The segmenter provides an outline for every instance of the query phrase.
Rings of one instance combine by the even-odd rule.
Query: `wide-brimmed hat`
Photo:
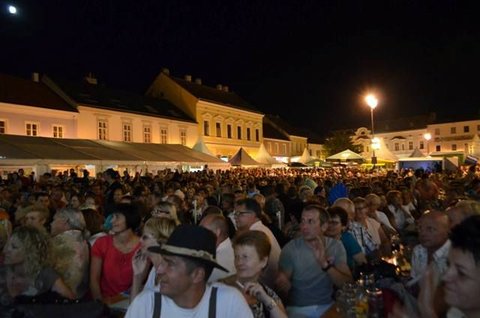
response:
[[[186,257],[200,261],[224,271],[227,272],[229,271],[217,263],[215,258],[216,254],[216,237],[212,232],[203,227],[191,225],[180,225],[172,233],[166,243],[160,246],[153,246],[148,248],[149,252]]]

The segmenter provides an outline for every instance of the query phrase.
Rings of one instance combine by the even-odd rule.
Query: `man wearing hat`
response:
[[[145,290],[134,299],[127,312],[126,318],[149,317],[199,317],[218,318],[223,317],[236,318],[253,317],[252,312],[241,293],[234,288],[221,284],[208,285],[207,281],[213,269],[227,270],[218,264],[215,259],[216,243],[215,235],[210,231],[201,227],[190,225],[180,225],[170,236],[166,244],[148,248],[150,252],[162,254],[162,260],[156,271],[160,278],[160,292],[156,293],[150,290]]]

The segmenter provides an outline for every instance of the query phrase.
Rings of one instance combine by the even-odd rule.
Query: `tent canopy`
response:
[[[415,148],[413,152],[408,156],[411,158],[418,158],[425,157],[425,155],[420,151],[418,147],[416,148]]]
[[[123,162],[159,163],[164,162],[183,164],[199,165],[204,164],[226,164],[218,158],[199,152],[178,144],[125,143],[127,142],[74,139],[66,139],[39,137],[34,137],[11,135],[0,135],[0,163],[11,162],[15,160],[35,159],[59,162],[59,161],[83,163],[89,163],[94,161]]]
[[[236,154],[229,160],[229,163],[234,166],[259,166],[260,164],[256,161],[242,148],[240,148]]]
[[[266,149],[263,143],[262,142],[258,150],[255,160],[259,163],[267,165],[278,164],[280,163],[270,155]]]
[[[314,159],[310,154],[307,148],[304,148],[304,150],[301,156],[298,160],[298,162],[305,164],[306,164]]]
[[[343,151],[326,158],[326,160],[333,161],[358,161],[362,160],[363,162],[363,157],[360,155],[348,149],[344,151]]]
[[[387,147],[383,138],[379,138],[378,144],[379,148],[375,150],[375,156],[376,156],[378,160],[385,161],[389,161],[394,162],[398,161],[398,157],[390,151]],[[370,146],[370,151],[364,156],[367,158],[371,158],[373,155],[371,147]]]
[[[193,145],[192,149],[205,154],[212,156],[214,156],[214,155],[209,149],[206,145],[201,135],[198,140],[194,146]]]

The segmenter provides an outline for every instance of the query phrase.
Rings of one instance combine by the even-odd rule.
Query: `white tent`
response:
[[[255,155],[255,160],[259,163],[267,165],[271,165],[278,164],[280,163],[270,155],[266,149],[263,143],[260,146],[256,156]]]
[[[379,148],[375,150],[375,156],[376,156],[378,160],[389,161],[395,162],[398,161],[398,157],[390,151],[387,147],[383,138],[379,138],[378,144]],[[367,160],[372,158],[372,150],[370,146],[370,151],[365,154],[365,157]]]
[[[209,149],[206,145],[201,135],[198,140],[194,146],[193,145],[192,149],[205,154],[212,156],[214,156],[214,155]]]
[[[305,148],[301,156],[298,160],[298,162],[305,164],[313,160],[314,159],[310,154],[307,148]]]
[[[242,148],[240,148],[238,152],[229,160],[229,163],[233,166],[258,166],[261,164],[256,161]]]
[[[343,151],[328,157],[326,160],[333,161],[358,161],[362,160],[363,162],[363,157],[360,155],[348,149],[344,151]]]
[[[413,152],[409,155],[409,158],[418,158],[425,157],[425,155],[417,148],[415,148]]]

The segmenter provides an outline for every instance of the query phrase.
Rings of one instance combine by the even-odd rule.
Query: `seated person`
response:
[[[237,273],[222,280],[221,281],[240,290],[245,298],[251,309],[254,317],[258,318],[267,317],[287,317],[285,309],[278,295],[269,287],[259,282],[259,278],[262,272],[267,267],[271,246],[268,238],[265,233],[258,231],[246,231],[237,236],[233,243],[235,259],[235,265]]]

